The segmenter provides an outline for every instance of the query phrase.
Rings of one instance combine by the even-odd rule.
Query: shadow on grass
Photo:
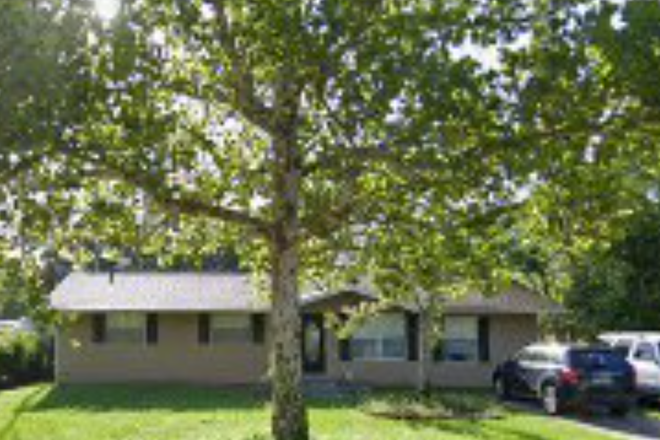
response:
[[[587,428],[595,428],[607,433],[612,436],[629,435],[641,436],[647,438],[660,438],[660,420],[655,420],[647,415],[639,408],[634,409],[624,417],[610,415],[604,408],[589,408],[588,410],[581,413],[573,411],[558,417],[557,420],[562,420],[578,427]],[[532,401],[520,400],[506,403],[507,408],[514,413],[535,415],[543,417],[547,417],[540,408],[538,404]]]
[[[555,438],[549,436],[526,431],[512,427],[507,425],[505,420],[488,423],[476,420],[458,420],[450,421],[439,420],[437,421],[410,421],[406,422],[407,426],[412,430],[421,429],[433,429],[438,431],[438,433],[448,433],[472,439],[497,440],[504,438],[514,440],[550,440]]]
[[[167,385],[88,385],[50,386],[46,385],[36,388],[23,396],[22,400],[14,402],[8,418],[0,427],[0,440],[12,440],[16,435],[16,426],[22,415],[29,413],[67,411],[94,412],[144,412],[161,410],[181,413],[199,411],[244,411],[257,413],[264,412],[267,408],[268,396],[264,391],[247,388],[234,389]],[[544,434],[531,430],[522,429],[507,423],[506,418],[515,415],[515,410],[504,415],[502,421],[494,420],[443,420],[435,419],[397,422],[405,425],[411,430],[435,430],[440,437],[443,433],[457,435],[462,437],[486,440],[498,440],[504,438],[515,440],[548,440],[552,438],[549,433]],[[347,396],[340,398],[314,398],[309,400],[309,409],[328,411],[359,411],[365,398],[373,397],[374,393],[361,396]],[[270,438],[267,434],[259,434],[255,433],[243,440],[266,440]]]
[[[75,410],[93,412],[132,411],[150,411],[163,410],[175,412],[230,410],[248,410],[262,411],[267,403],[264,393],[252,388],[238,389],[223,389],[219,388],[166,385],[135,385],[66,385],[54,386],[46,393],[29,410],[33,412],[64,410]]]
[[[7,440],[13,437],[15,431],[15,427],[22,415],[33,410],[38,403],[49,390],[46,386],[36,388],[28,394],[15,406],[11,409],[9,418],[0,428],[0,440]]]
[[[423,397],[410,392],[374,393],[370,396],[371,403],[367,400],[367,406],[362,408],[368,415],[370,409],[378,409],[372,405],[384,404],[386,408],[404,410],[412,401],[414,410],[421,402],[422,408],[418,410],[420,417],[402,418],[397,421],[405,424],[411,430],[437,431],[438,435],[447,434],[453,434],[462,438],[490,440],[499,440],[503,438],[514,440],[550,440],[555,438],[551,433],[522,429],[512,425],[508,419],[516,417],[518,413],[502,406],[489,392],[459,389],[438,391]],[[436,404],[447,410],[446,414],[440,411],[438,416],[423,417],[425,413],[422,409],[435,408]],[[389,418],[375,415],[380,418]]]
[[[211,411],[222,410],[246,410],[263,411],[269,404],[269,395],[266,390],[252,387],[240,387],[230,388],[181,385],[111,384],[107,385],[64,385],[46,386],[39,389],[38,395],[30,398],[30,406],[25,408],[26,411],[35,412],[66,410],[86,411],[93,412],[165,410],[175,412]],[[310,409],[341,410],[356,408],[360,402],[360,396],[345,396],[340,398],[309,398],[308,402]]]

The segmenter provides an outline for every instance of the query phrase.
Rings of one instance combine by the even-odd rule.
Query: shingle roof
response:
[[[269,302],[255,287],[249,275],[222,273],[116,273],[111,278],[109,274],[76,272],[64,279],[51,294],[51,305],[54,310],[77,312],[106,311],[157,311],[184,312],[207,311],[269,311]],[[560,311],[559,306],[552,301],[519,287],[515,287],[506,293],[489,297],[474,295],[446,302],[445,311],[454,314],[535,314]],[[302,297],[301,304],[306,305],[325,300],[333,295],[311,293]],[[378,299],[370,288],[346,289],[366,299]]]
[[[559,313],[563,310],[559,304],[546,297],[540,295],[518,286],[514,286],[505,293],[489,296],[476,295],[471,295],[448,302],[445,307],[446,312],[454,314],[528,314],[551,313]]]
[[[217,311],[268,310],[268,304],[257,292],[249,276],[242,274],[172,273],[115,273],[111,279],[110,274],[75,272],[66,277],[51,294],[51,305],[54,309],[64,311]]]
[[[451,314],[468,314],[501,315],[505,314],[532,315],[544,313],[560,313],[564,310],[559,304],[550,299],[537,294],[518,285],[515,285],[505,292],[488,296],[473,294],[458,298],[444,300],[444,311]],[[373,287],[363,284],[359,284],[337,293],[331,293],[309,295],[302,298],[302,306],[308,306],[325,301],[331,301],[339,295],[352,295],[356,300],[371,301],[378,301],[378,296]],[[419,308],[411,302],[398,305],[413,312]],[[343,299],[346,303],[350,302],[347,297]]]

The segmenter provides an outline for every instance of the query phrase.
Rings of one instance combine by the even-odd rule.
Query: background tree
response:
[[[630,222],[623,237],[604,246],[600,252],[592,252],[575,271],[571,288],[566,295],[567,315],[564,324],[571,333],[584,338],[592,338],[605,331],[636,330],[656,330],[660,328],[660,320],[655,312],[660,304],[660,273],[657,266],[657,257],[660,246],[660,237],[658,230],[660,219],[656,208],[651,212],[638,213]]]
[[[529,36],[530,45],[503,53],[507,77],[518,79],[506,86],[512,88],[511,127],[520,146],[522,164],[535,170],[518,185],[519,199],[524,201],[517,213],[508,253],[512,261],[516,261],[525,280],[560,300],[580,290],[570,301],[591,301],[587,289],[596,288],[595,273],[603,274],[602,284],[619,291],[621,271],[607,265],[614,263],[610,247],[621,242],[638,216],[653,206],[657,185],[660,121],[655,90],[651,90],[649,76],[660,64],[658,35],[660,8],[657,4],[642,1],[604,2],[587,6],[568,1],[548,4],[544,16],[538,19]]]
[[[50,1],[17,2],[2,0],[0,4],[0,108],[0,221],[0,302],[3,316],[28,316],[43,324],[50,321],[51,314],[47,309],[44,295],[51,289],[58,278],[49,247],[48,219],[56,204],[48,206],[46,202],[49,193],[48,172],[38,177],[28,172],[31,168],[41,166],[46,158],[56,153],[55,143],[64,137],[81,120],[78,106],[73,104],[80,100],[83,91],[78,88],[78,81],[84,72],[80,47],[85,44],[87,24],[85,17],[66,13],[70,2]],[[41,190],[38,194],[29,189],[38,179]]]

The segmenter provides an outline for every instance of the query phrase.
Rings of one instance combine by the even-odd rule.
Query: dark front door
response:
[[[325,372],[326,365],[325,346],[325,337],[323,316],[319,314],[309,314],[303,315],[302,322],[303,327],[302,338],[302,347],[303,367],[304,373],[321,373]]]

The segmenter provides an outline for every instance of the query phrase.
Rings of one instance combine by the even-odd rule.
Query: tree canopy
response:
[[[586,247],[614,229],[645,199],[657,169],[657,109],[646,73],[656,66],[657,33],[646,19],[658,10],[635,0],[619,6],[602,3],[586,6],[578,2],[444,2],[383,0],[358,3],[347,0],[302,1],[142,0],[124,3],[119,16],[103,24],[78,2],[39,0],[29,5],[1,10],[3,24],[18,17],[53,37],[35,38],[18,25],[3,28],[2,45],[12,49],[0,79],[0,88],[10,117],[0,123],[6,229],[37,252],[46,249],[81,262],[90,258],[90,243],[133,244],[157,254],[168,245],[191,254],[223,247],[234,247],[251,270],[268,275],[273,305],[273,432],[279,440],[307,439],[308,427],[301,391],[298,292],[302,281],[380,268],[412,277],[415,286],[438,284],[442,274],[477,279],[501,269],[498,250],[507,240],[541,236],[573,248]],[[39,72],[42,80],[22,84],[23,72]],[[632,44],[634,61],[623,63]]]

